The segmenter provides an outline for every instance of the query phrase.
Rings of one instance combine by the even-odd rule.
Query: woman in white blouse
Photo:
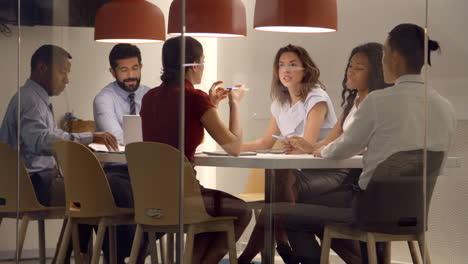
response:
[[[273,67],[273,78],[271,88],[271,96],[273,100],[269,125],[261,138],[242,144],[241,151],[247,151],[271,149],[277,139],[271,135],[282,135],[286,137],[295,136],[303,137],[306,142],[313,144],[322,139],[330,132],[337,120],[332,103],[322,84],[319,79],[320,71],[304,48],[292,45],[288,45],[277,52]],[[293,185],[295,181],[294,175],[287,170],[277,170],[278,175],[276,184],[279,194],[275,201],[294,202]],[[239,258],[239,263],[250,263],[253,257],[258,254],[263,247],[263,229],[261,221],[256,226],[249,241],[248,246]],[[281,219],[277,219],[275,237],[280,255],[286,260],[292,254]],[[288,153],[305,153],[300,150],[284,150]]]

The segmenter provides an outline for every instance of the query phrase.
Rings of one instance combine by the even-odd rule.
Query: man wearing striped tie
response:
[[[93,103],[93,109],[96,126],[96,130],[110,132],[116,137],[119,144],[123,144],[123,115],[138,115],[140,111],[142,98],[150,88],[140,84],[142,64],[141,61],[141,52],[137,46],[129,44],[117,44],[112,49],[109,55],[110,71],[115,80],[103,88],[96,96]],[[133,208],[133,197],[128,172],[127,164],[113,163],[104,163],[102,164],[108,178],[114,197],[116,204],[121,207]],[[117,226],[117,245],[119,249],[117,259],[117,264],[123,264],[125,257],[129,255],[132,241],[135,230],[135,225],[129,226]],[[140,254],[139,263],[144,263],[144,254]],[[141,252],[145,251],[146,241],[141,247]]]
[[[142,64],[141,61],[141,52],[137,46],[129,44],[117,44],[112,49],[109,56],[110,68],[110,72],[116,81],[110,83],[101,90],[96,96],[93,103],[94,117],[96,124],[96,130],[110,132],[115,136],[120,144],[123,144],[123,115],[138,115],[141,107],[141,101],[143,96],[150,88],[140,84]]]

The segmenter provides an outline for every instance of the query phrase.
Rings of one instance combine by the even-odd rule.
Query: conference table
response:
[[[194,160],[195,166],[221,167],[242,168],[265,168],[265,205],[264,209],[266,219],[265,224],[265,229],[270,231],[265,233],[265,250],[264,248],[265,257],[262,263],[270,264],[274,264],[274,245],[273,232],[274,228],[273,215],[273,195],[275,192],[275,170],[280,169],[313,169],[362,168],[363,164],[362,160],[362,156],[355,156],[351,158],[340,160],[325,159],[303,154],[297,155],[260,153],[256,155],[235,157],[231,156],[222,156],[202,154],[196,154]],[[126,163],[125,155],[121,152],[116,153],[108,152],[96,152],[96,155],[100,161],[107,162],[117,162]],[[449,168],[461,168],[461,160],[457,157],[448,157],[444,167]]]

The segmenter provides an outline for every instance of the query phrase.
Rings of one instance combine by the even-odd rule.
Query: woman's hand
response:
[[[239,103],[242,99],[244,95],[246,89],[244,84],[237,84],[232,88],[234,89],[229,90],[228,95],[230,104],[231,103]]]
[[[312,144],[307,141],[302,137],[296,136],[291,136],[293,137],[288,137],[289,143],[293,149],[298,151],[300,153],[313,153],[316,148],[318,147],[317,144]]]
[[[217,107],[218,107],[220,101],[221,101],[226,98],[227,98],[229,92],[230,91],[222,87],[216,87],[219,85],[224,82],[220,81],[216,81],[218,82],[214,82],[209,91],[209,96],[212,103]]]
[[[324,146],[322,146],[318,148],[313,152],[313,155],[316,157],[322,157],[321,153],[324,148],[326,147]]]

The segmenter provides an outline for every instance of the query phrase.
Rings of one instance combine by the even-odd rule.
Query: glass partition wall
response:
[[[359,111],[364,89],[393,89],[388,87],[369,87],[370,83],[382,86],[383,73],[381,45],[371,43],[385,44],[391,30],[400,23],[413,23],[423,28],[429,38],[438,41],[442,51],[431,53],[431,67],[427,65],[427,51],[421,76],[424,89],[415,97],[422,98],[424,109],[414,109],[412,122],[425,126],[425,132],[401,138],[409,147],[401,146],[397,150],[425,149],[420,159],[428,157],[422,174],[424,179],[415,199],[423,222],[424,236],[432,263],[464,263],[466,242],[464,225],[467,220],[463,204],[466,183],[463,166],[466,154],[465,111],[466,92],[462,89],[468,68],[462,28],[468,23],[462,11],[468,8],[463,1],[454,0],[442,3],[431,1],[368,1],[354,2],[337,0],[338,32],[308,34],[304,33],[267,32],[254,29],[255,1],[243,0],[246,16],[246,36],[237,38],[194,37],[203,46],[203,59],[196,61],[184,61],[184,79],[191,80],[194,87],[208,94],[213,82],[224,81],[217,87],[230,88],[245,87],[244,94],[237,107],[242,130],[243,150],[284,149],[284,140],[272,141],[271,134],[285,136],[302,135],[313,144],[310,150],[305,148],[282,158],[278,150],[257,154],[283,159],[308,156],[314,162],[311,154],[298,154],[316,149],[313,143],[324,138],[341,116],[347,103],[358,102],[356,111],[358,123],[369,117]],[[56,169],[44,160],[31,163],[29,155],[52,157],[53,146],[41,149],[33,130],[44,129],[36,126],[25,128],[14,126],[36,124],[30,120],[44,120],[46,128],[57,127],[69,132],[110,131],[99,127],[96,96],[106,88],[117,91],[111,105],[105,105],[102,111],[112,109],[120,114],[131,114],[124,104],[128,104],[127,91],[139,78],[140,90],[162,86],[163,62],[162,43],[136,45],[142,54],[136,68],[112,66],[108,59],[116,43],[99,43],[94,40],[93,18],[98,7],[110,1],[41,1],[0,1],[1,75],[4,81],[0,99],[0,111],[3,123],[0,140],[25,151],[21,159],[31,175],[43,168]],[[274,263],[285,263],[281,257],[288,257],[288,250],[284,246],[285,232],[273,234],[262,213],[258,219],[250,215],[250,207],[272,211],[275,227],[288,231],[309,232],[311,227],[306,224],[317,220],[316,206],[346,208],[354,205],[354,197],[326,197],[326,193],[351,186],[365,189],[367,185],[356,181],[360,170],[319,163],[318,167],[281,167],[279,160],[266,167],[265,161],[253,161],[247,165],[194,166],[205,208],[211,216],[239,215],[235,235],[242,233],[236,244],[239,261],[261,261],[260,250],[277,238]],[[0,263],[38,263],[42,242],[37,236],[43,225],[29,223],[21,253],[21,261],[14,260],[25,221],[18,210],[30,196],[16,191],[19,200],[16,213],[2,214],[0,230]],[[444,134],[448,141],[452,132],[433,122],[447,121],[444,126],[454,125],[446,119],[452,115],[446,111],[441,118],[440,105],[433,103],[434,91],[448,100],[453,106],[458,125],[453,131],[452,146],[432,192],[430,173],[434,163],[428,153],[445,149],[442,142],[431,137]],[[366,252],[365,244],[343,240],[331,246],[330,263],[360,263]],[[102,163],[112,191],[124,193],[120,205],[128,208],[128,170]],[[206,127],[218,116],[224,127],[223,135],[238,136],[233,131],[233,108],[227,96],[214,109],[217,114],[206,119],[200,114],[201,124]],[[63,221],[59,219],[45,220],[45,263],[51,263],[57,248]],[[58,55],[54,54],[51,61],[31,65],[32,56],[42,46],[48,44],[60,47],[70,55],[64,68]],[[269,198],[274,206],[267,203],[257,206],[241,203],[226,194],[264,193],[266,179],[268,189],[277,192]],[[223,136],[209,128],[196,152],[230,150]],[[130,227],[117,228],[117,254],[119,261],[130,254],[134,229]],[[195,243],[194,256],[203,260],[221,258],[225,240],[209,240],[206,256],[198,256],[204,249],[202,243]],[[300,99],[288,90],[310,67],[315,78],[310,78],[303,86],[319,85],[323,88],[312,88]],[[412,259],[406,242],[391,242],[391,261],[397,263],[411,263]],[[164,15],[166,33],[168,29],[171,1],[147,1],[157,5]],[[13,187],[23,191],[25,182],[21,180],[18,162],[14,168],[17,184],[0,189],[11,194]],[[298,249],[298,244],[305,244],[311,237],[295,237],[288,241],[292,249],[314,251],[313,246]],[[192,117],[199,106],[189,99],[185,101],[185,118]],[[371,133],[363,146],[380,155],[372,138],[377,135]],[[179,25],[189,29],[188,18],[193,10],[186,9]],[[90,259],[91,252],[83,242],[78,256]],[[34,113],[7,108],[9,104],[34,109]],[[19,88],[25,85],[40,92],[32,96]],[[9,132],[19,130],[19,137],[4,136],[5,123]],[[316,66],[310,65],[304,53],[297,54],[298,47],[302,47]],[[34,104],[40,99],[39,103],[50,102],[53,107],[42,109]],[[47,182],[47,191],[60,185],[60,180]],[[105,199],[103,192],[95,192],[92,197],[97,201]],[[406,107],[403,100],[392,103],[395,109]],[[377,104],[374,113],[381,113],[387,104]],[[23,121],[6,123],[11,114]],[[39,189],[38,176],[31,176],[32,184]],[[190,140],[194,133],[186,128],[184,138]],[[9,202],[0,193],[0,208]],[[142,105],[136,93],[136,115]],[[404,219],[400,224],[414,225],[413,219]],[[88,144],[90,139],[65,138]],[[181,256],[181,247],[177,246],[173,256]],[[80,233],[96,233],[81,226]],[[344,86],[358,91],[343,93]],[[384,252],[385,245],[377,245],[377,251]],[[177,123],[181,117],[174,115],[170,120]],[[354,92],[358,99],[345,100]],[[377,91],[374,99],[381,95],[389,91]],[[320,224],[317,231],[307,233],[320,236]],[[375,122],[380,125],[384,117],[379,116]],[[109,116],[104,116],[100,122],[112,120]],[[267,255],[262,263],[271,263]],[[423,119],[416,114],[426,111]],[[310,178],[326,180],[316,183]],[[59,91],[45,90],[56,86]],[[8,175],[2,171],[1,176],[5,180]],[[346,125],[339,125],[340,134]],[[225,193],[210,192],[211,188]],[[166,41],[175,36],[167,34]],[[175,114],[166,110],[163,115]],[[49,68],[57,71],[46,73]],[[367,165],[373,162],[370,156]],[[184,193],[174,189],[173,193]],[[278,5],[278,9],[288,8]]]

